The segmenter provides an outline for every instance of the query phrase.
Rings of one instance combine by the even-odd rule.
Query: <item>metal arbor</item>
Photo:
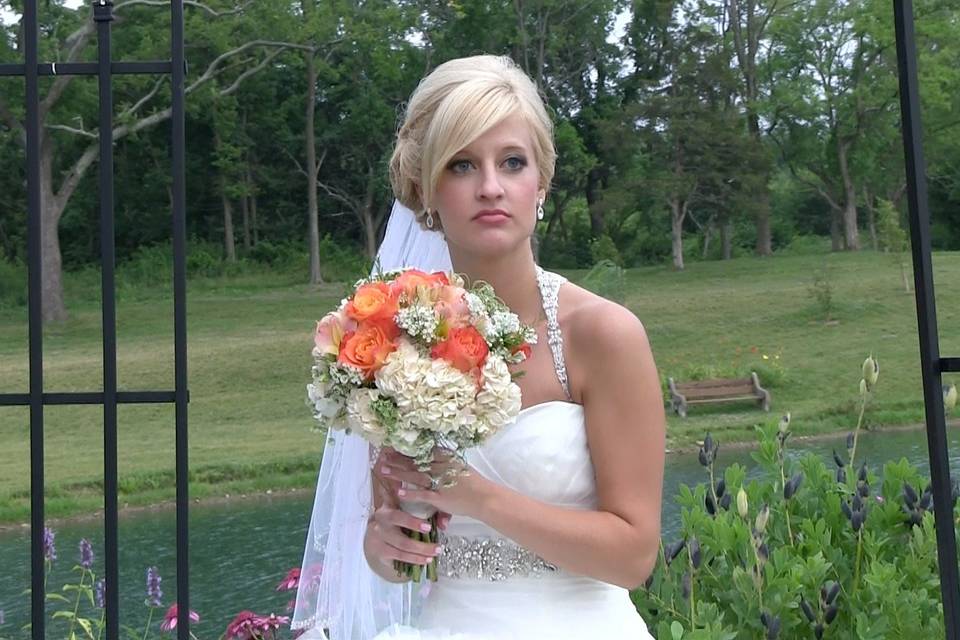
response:
[[[97,63],[40,63],[37,0],[25,0],[23,19],[25,64],[0,64],[0,76],[23,76],[26,82],[29,274],[29,394],[0,394],[0,406],[30,406],[31,474],[31,539],[32,633],[34,640],[44,639],[44,478],[43,427],[45,405],[101,404],[104,412],[104,482],[107,639],[119,638],[117,506],[117,405],[128,403],[174,403],[176,411],[176,471],[178,639],[189,639],[187,433],[187,402],[185,278],[184,82],[185,70],[183,16],[183,0],[171,1],[171,60],[155,62],[112,62],[109,32],[113,5],[110,0],[93,0],[93,12],[97,27],[99,51]],[[101,136],[99,173],[103,299],[103,392],[55,393],[44,392],[42,370],[41,272],[39,155],[40,135],[38,77],[64,74],[97,76],[100,90],[100,131],[112,130],[112,74],[159,73],[171,75],[174,280],[175,390],[121,392],[117,390],[114,274],[112,137]],[[912,0],[893,0],[899,73],[902,127],[906,163],[908,204],[928,445],[936,522],[954,522],[944,408],[941,386],[943,372],[960,372],[960,357],[940,357],[932,274],[930,222],[922,145]],[[960,592],[954,526],[937,527],[938,554],[946,639],[960,640]]]
[[[38,0],[25,0],[22,19],[25,64],[0,64],[0,76],[22,76],[25,80],[28,252],[29,394],[0,394],[0,406],[30,406],[31,508],[31,628],[33,640],[45,639],[44,576],[44,407],[50,405],[103,405],[104,478],[105,615],[106,637],[111,640],[119,639],[119,602],[117,473],[117,404],[150,403],[171,403],[175,404],[178,639],[189,639],[187,407],[188,399],[186,359],[185,182],[184,82],[185,76],[183,0],[171,1],[171,38],[170,61],[114,62],[111,57],[111,24],[114,18],[112,0],[93,0],[92,6],[98,41],[97,62],[41,63],[39,59]],[[171,79],[171,108],[172,226],[174,257],[174,329],[175,389],[171,391],[117,391],[113,151],[113,135],[99,135],[99,192],[102,283],[103,391],[60,393],[44,391],[42,360],[40,121],[39,77],[60,75],[97,76],[99,87],[99,132],[113,132],[112,76],[120,74],[169,74]]]

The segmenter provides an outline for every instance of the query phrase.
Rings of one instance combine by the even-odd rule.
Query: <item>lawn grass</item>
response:
[[[754,440],[753,427],[790,410],[795,434],[809,435],[850,429],[856,421],[860,364],[871,351],[882,365],[877,394],[866,414],[867,425],[897,425],[923,421],[915,300],[903,291],[897,267],[885,255],[868,251],[852,254],[783,255],[689,264],[683,273],[662,266],[627,271],[625,304],[644,322],[662,379],[738,374],[757,368],[774,398],[769,416],[748,404],[691,408],[688,419],[668,415],[668,448],[688,448],[708,430],[721,434],[725,443]],[[311,417],[304,403],[313,322],[338,302],[345,290],[341,282],[311,288],[284,274],[247,274],[231,278],[191,280],[188,297],[191,495],[197,497],[310,486],[315,480],[323,439],[310,431]],[[53,517],[94,510],[102,505],[102,410],[96,406],[48,407],[45,412],[46,493],[48,514]],[[172,301],[167,289],[124,291],[118,303],[118,379],[120,390],[173,389]],[[174,494],[174,409],[166,404],[119,407],[120,504],[139,505],[169,500]],[[71,318],[65,325],[47,328],[44,341],[46,391],[97,391],[101,381],[100,310],[91,284],[67,281]],[[26,521],[29,513],[29,428],[27,408],[0,408],[0,435],[6,464],[0,466],[0,522]],[[0,309],[0,387],[5,393],[28,391],[26,310]],[[960,253],[937,253],[933,255],[942,354],[960,353],[955,297],[960,279]],[[814,270],[828,264],[835,289],[835,323],[824,324],[808,291]],[[575,282],[585,272],[565,272]]]

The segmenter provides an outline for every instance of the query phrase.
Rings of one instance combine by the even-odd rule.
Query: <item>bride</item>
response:
[[[360,437],[335,431],[325,449],[292,626],[303,638],[358,639],[637,639],[651,638],[627,591],[643,584],[655,567],[659,548],[665,418],[659,378],[644,327],[630,311],[538,267],[530,244],[554,171],[555,156],[551,121],[533,83],[508,57],[476,56],[448,61],[424,78],[410,99],[390,163],[390,177],[397,200],[380,254],[382,268],[453,269],[470,279],[487,281],[524,323],[536,327],[539,339],[528,359],[519,366],[523,407],[516,421],[467,454],[468,472],[452,487],[440,486],[390,449],[374,453]],[[440,547],[412,540],[403,531],[428,529],[430,523],[400,510],[399,501],[425,502],[439,509]],[[439,581],[412,584],[394,570],[394,560],[424,564],[437,557]]]

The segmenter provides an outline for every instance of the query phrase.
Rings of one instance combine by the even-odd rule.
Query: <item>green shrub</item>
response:
[[[626,290],[624,270],[612,261],[605,258],[597,262],[577,284],[599,295],[622,304],[624,302]]]
[[[590,250],[593,266],[604,261],[610,262],[618,266],[623,266],[623,259],[612,238],[608,234],[604,234],[599,237],[594,239],[590,243]]]
[[[919,472],[904,459],[886,463],[880,471],[856,459],[857,436],[876,381],[865,362],[858,423],[847,440],[848,449],[827,463],[814,453],[797,460],[786,454],[791,425],[789,413],[776,424],[758,428],[759,447],[752,455],[763,475],[759,477],[737,463],[721,470],[717,442],[708,434],[698,454],[707,480],[695,487],[681,486],[677,500],[682,508],[682,539],[662,542],[658,566],[645,585],[631,594],[640,612],[652,624],[655,637],[692,639],[815,638],[932,638],[944,635],[931,489]]]
[[[0,258],[0,308],[7,307],[19,307],[27,305],[27,286],[28,275],[26,266],[18,262],[9,262]]]

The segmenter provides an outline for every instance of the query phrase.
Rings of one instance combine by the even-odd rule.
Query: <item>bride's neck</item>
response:
[[[451,247],[451,260],[454,271],[468,277],[468,284],[480,280],[492,285],[497,295],[520,318],[521,322],[531,324],[540,317],[542,308],[536,274],[536,267],[531,250],[521,250],[509,255],[493,259],[461,254]]]

